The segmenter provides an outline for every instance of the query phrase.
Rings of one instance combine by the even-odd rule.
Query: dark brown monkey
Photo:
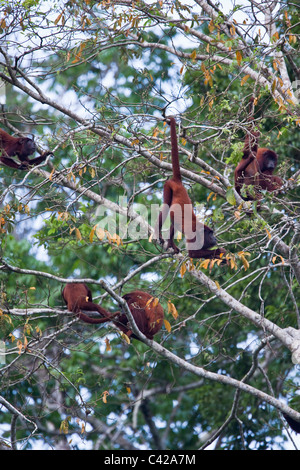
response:
[[[242,159],[235,169],[235,188],[240,195],[245,200],[258,200],[262,198],[261,190],[267,190],[269,193],[282,188],[283,182],[278,176],[272,175],[277,165],[278,157],[274,151],[266,148],[258,148],[258,142],[260,134],[258,130],[254,130],[253,121],[253,114],[252,110],[248,119],[251,123],[250,129],[246,136]],[[247,191],[245,196],[241,195],[241,190],[244,184],[245,186],[253,185],[253,191]],[[252,106],[255,98],[251,98],[250,102]]]
[[[45,152],[40,156],[36,158],[32,159],[27,158],[31,155],[36,151],[36,147],[33,139],[25,137],[14,137],[10,135],[6,132],[0,128],[0,149],[2,150],[0,158],[0,162],[1,162],[7,166],[15,169],[24,170],[28,169],[31,166],[35,166],[43,162],[52,152]],[[17,156],[21,163],[21,164],[18,163],[10,157],[14,157],[12,156]]]

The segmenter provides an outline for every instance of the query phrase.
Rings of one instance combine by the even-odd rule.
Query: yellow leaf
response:
[[[12,342],[14,342],[16,338],[15,337],[14,335],[10,333],[9,335],[11,339]]]
[[[214,281],[219,291],[221,289],[220,285],[218,281]]]
[[[250,266],[249,263],[245,257],[245,256],[242,255],[241,258],[243,265],[245,270],[249,269]]]
[[[150,305],[154,299],[154,297],[151,297],[146,303],[146,307]]]
[[[60,13],[54,22],[54,25],[57,25],[61,18],[63,14],[63,13],[64,12]]]
[[[164,318],[164,323],[165,327],[169,334],[171,331],[171,326],[169,322],[165,319]]]
[[[241,65],[242,59],[243,57],[241,51],[236,51],[236,58],[239,66]]]
[[[38,327],[40,326],[36,326],[35,329],[36,333],[40,336],[42,336],[42,332],[40,328]]]
[[[178,313],[176,308],[174,304],[169,300],[168,303],[168,313],[171,313],[174,319],[176,320],[178,316]]]
[[[211,260],[208,259],[204,260],[204,261],[200,263],[200,268],[204,267],[202,268],[207,269],[210,261]]]
[[[92,166],[91,168],[90,166],[89,171],[91,175],[93,179],[94,178],[96,173],[95,174],[95,170]]]
[[[107,352],[111,351],[111,349],[110,342],[108,338],[105,338],[105,342],[106,346],[105,351]]]
[[[67,434],[69,429],[69,422],[70,418],[68,417],[62,421],[59,429],[61,433]]]
[[[158,133],[159,133],[159,129],[156,127],[153,132],[153,136],[154,138],[157,137]]]
[[[96,229],[96,234],[99,240],[102,241],[105,237],[105,232],[102,228],[97,226]]]
[[[82,240],[82,237],[80,232],[78,228],[75,228],[75,231],[76,237],[78,240]]]
[[[231,269],[237,269],[237,265],[234,259],[233,258],[229,258],[230,266]]]
[[[212,32],[213,32],[215,28],[212,18],[210,22],[208,25],[209,31]]]
[[[186,266],[184,262],[181,266],[180,270],[180,274],[183,279],[183,277],[186,271]]]
[[[19,351],[19,356],[21,354],[23,345],[20,339],[19,341],[18,339],[17,343],[17,347]]]
[[[267,228],[265,228],[266,231],[269,239],[271,239],[271,235]]]
[[[246,75],[242,78],[241,82],[241,86],[243,86],[250,77],[249,73],[248,75]]]
[[[194,61],[196,59],[197,53],[195,49],[190,55],[190,58]]]
[[[91,231],[89,236],[89,240],[91,244],[93,242],[93,238],[95,233],[95,226]]]
[[[128,385],[126,388],[127,393],[130,394],[131,393],[131,389]]]
[[[182,239],[182,234],[179,230],[177,233],[177,241],[183,240]]]
[[[123,332],[122,331],[121,336],[128,344],[130,344],[130,338]]]
[[[49,180],[52,181],[53,175],[55,171],[55,168],[53,168],[49,176]]]
[[[109,394],[109,392],[108,391],[104,391],[102,394],[102,397],[103,403],[107,403],[107,397]]]
[[[193,258],[190,258],[188,262],[187,263],[187,268],[189,271],[193,271],[195,268],[193,260]]]

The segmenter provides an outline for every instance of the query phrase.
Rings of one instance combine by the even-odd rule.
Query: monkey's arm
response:
[[[107,322],[112,321],[112,319],[121,314],[119,313],[121,312],[110,313],[106,310],[100,306],[91,302],[83,302],[80,306],[80,308],[77,313],[80,319],[85,322],[87,323],[94,324],[101,324]],[[97,311],[101,316],[101,318],[92,318],[82,312],[81,309],[87,311]]]
[[[244,171],[252,162],[255,158],[255,155],[251,155],[245,158],[243,157],[239,164],[237,166],[235,170],[234,176],[235,182],[235,188],[239,194],[242,187],[244,183],[245,177]]]
[[[26,167],[17,163],[12,159],[5,157],[1,156],[0,159],[1,162],[5,165],[11,168],[23,170],[27,169],[26,168]]]
[[[46,160],[46,159],[49,155],[53,155],[52,152],[48,151],[46,152],[45,152],[41,155],[38,157],[31,159],[30,159],[27,157],[19,157],[19,158],[22,163],[23,168],[22,169],[28,168],[28,166],[34,166],[38,165],[44,161]]]

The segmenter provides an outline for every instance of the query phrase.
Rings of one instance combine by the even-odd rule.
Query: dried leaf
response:
[[[49,176],[49,180],[52,181],[53,175],[55,171],[55,168],[53,168]]]
[[[105,345],[106,343],[105,351],[107,352],[111,351],[111,347],[110,342],[108,338],[105,338]]]
[[[266,231],[269,239],[273,238],[272,237],[271,234],[267,228],[265,228]]]
[[[121,337],[129,344],[130,344],[130,338],[123,332],[122,331]]]
[[[186,271],[186,266],[184,262],[181,266],[180,270],[180,274],[183,279],[183,277]]]
[[[54,22],[54,25],[57,25],[61,18],[63,14],[63,13],[64,12],[60,13]]]
[[[105,237],[106,233],[105,232],[102,228],[97,226],[96,229],[96,234],[99,240],[102,241]]]
[[[177,309],[176,308],[174,304],[169,300],[168,303],[168,313],[172,313],[171,314],[175,320],[177,319],[178,315]]]
[[[164,325],[166,329],[168,332],[169,334],[171,331],[171,326],[169,322],[167,321],[169,320],[164,319]]]
[[[78,228],[75,228],[75,231],[76,237],[78,240],[82,240],[82,237],[80,232]]]
[[[207,269],[210,261],[211,260],[208,259],[204,260],[204,261],[200,263],[200,268],[202,268]]]
[[[109,394],[109,392],[108,391],[104,391],[102,394],[102,399],[103,403],[107,403],[107,397]]]
[[[190,58],[194,61],[195,61],[197,54],[196,50],[195,50],[190,54]]]
[[[249,73],[248,75],[246,75],[242,78],[241,82],[241,86],[243,86],[249,78],[250,77]]]
[[[241,65],[242,59],[243,57],[241,51],[236,51],[236,58],[239,66]]]
[[[94,233],[95,235],[96,225],[91,231],[89,236],[89,240],[91,244],[93,241]]]

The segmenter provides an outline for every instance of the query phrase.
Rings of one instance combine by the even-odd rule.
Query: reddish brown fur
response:
[[[111,315],[104,309],[97,304],[93,303],[92,298],[92,294],[89,288],[85,284],[81,283],[68,283],[63,290],[62,295],[67,305],[67,307],[70,312],[77,313],[80,319],[88,323],[95,324],[103,323],[111,320]],[[98,311],[103,318],[98,319],[90,317],[82,313],[80,309],[88,311]]]
[[[69,311],[73,312],[78,314],[79,318],[85,322],[95,324],[103,323],[111,321],[122,331],[129,337],[139,339],[131,330],[126,314],[119,311],[112,313],[107,312],[105,309],[92,302],[92,295],[90,290],[84,283],[71,283],[66,285],[63,291],[63,297],[67,305]],[[153,296],[143,291],[136,290],[123,296],[129,307],[138,328],[147,338],[152,339],[155,334],[161,329],[163,323],[164,313],[162,306],[159,303],[155,306]],[[98,311],[103,318],[92,318],[82,313],[80,309],[90,311]]]
[[[26,170],[31,166],[35,166],[43,162],[51,152],[45,152],[40,156],[33,159],[27,158],[34,153],[36,149],[35,143],[32,139],[25,137],[14,137],[5,132],[4,130],[0,129],[0,149],[2,149],[2,153],[0,157],[0,162],[12,168],[22,170]],[[8,157],[12,157],[16,155],[22,164],[16,163],[13,159]]]
[[[167,248],[173,248],[176,253],[180,251],[174,242],[174,236],[175,228],[185,234],[187,248],[190,258],[204,258],[211,259],[216,258],[221,259],[226,252],[224,249],[220,248],[213,250],[208,249],[216,245],[217,241],[213,233],[213,230],[198,221],[193,210],[191,199],[189,198],[188,194],[181,181],[177,139],[176,132],[176,123],[173,117],[167,119],[170,123],[171,131],[172,161],[173,175],[172,179],[167,180],[164,186],[164,204],[157,223],[159,239],[163,244],[162,231],[162,226],[170,210],[171,225]],[[192,244],[200,246],[193,247]]]
[[[246,137],[242,159],[235,169],[235,187],[240,196],[243,184],[247,186],[252,185],[253,189],[246,192],[247,196],[241,196],[246,200],[258,200],[262,198],[261,190],[267,190],[269,193],[279,189],[284,184],[278,176],[272,175],[277,165],[278,156],[275,152],[266,148],[258,148],[259,132],[254,130],[253,122],[251,124],[250,130]],[[252,113],[250,114],[249,121],[253,121]],[[251,104],[254,101],[252,97]]]

